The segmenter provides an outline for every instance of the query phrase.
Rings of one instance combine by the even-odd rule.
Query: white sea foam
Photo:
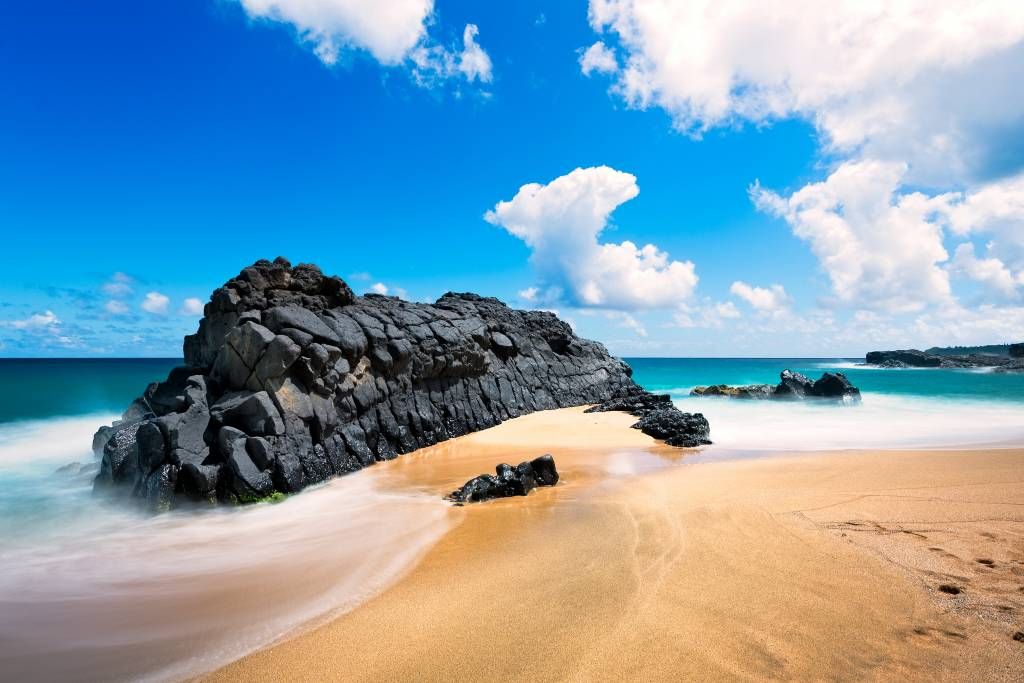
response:
[[[148,516],[126,511],[124,505],[104,505],[91,497],[88,478],[55,475],[53,465],[88,458],[92,432],[103,419],[73,419],[0,426],[0,484],[7,484],[0,510],[5,540],[0,546],[0,669],[9,680],[176,680],[215,668],[313,621],[351,608],[397,579],[447,530],[450,507],[438,499],[424,495],[387,493],[379,488],[372,469],[334,480],[276,505],[261,504],[239,509]]]
[[[948,448],[964,446],[1024,445],[1024,408],[1020,403],[923,398],[871,393],[865,393],[860,405],[841,405],[817,401],[795,402],[744,400],[714,397],[677,399],[676,404],[684,411],[704,413],[711,425],[714,448],[752,450],[808,450],[864,448]]]

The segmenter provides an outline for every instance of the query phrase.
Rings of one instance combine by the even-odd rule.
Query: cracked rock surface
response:
[[[213,292],[196,333],[184,339],[185,367],[175,368],[163,382],[151,384],[113,426],[99,428],[93,446],[103,458],[95,489],[142,500],[154,510],[165,510],[185,502],[250,502],[281,493],[293,493],[311,485],[426,446],[538,410],[595,403],[640,393],[628,365],[609,355],[602,344],[576,337],[568,325],[549,312],[512,310],[496,299],[448,292],[433,304],[413,303],[378,295],[356,296],[342,279],[323,275],[316,266],[279,260],[256,262]]]

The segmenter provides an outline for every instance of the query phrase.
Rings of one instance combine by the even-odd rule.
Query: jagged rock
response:
[[[734,386],[719,384],[720,385],[702,386],[695,387],[691,390],[690,394],[694,396],[723,396],[732,398],[761,399],[771,398],[774,392],[774,386],[765,384]]]
[[[1024,343],[1015,343],[1009,345],[1007,352],[1011,358],[1024,358]]]
[[[1012,355],[1006,356],[978,353],[970,353],[962,355],[946,355],[930,353],[914,349],[907,350],[883,351],[873,351],[866,354],[865,361],[868,365],[890,368],[894,367],[945,368],[960,368],[1001,367],[1011,362]],[[1009,350],[1013,351],[1014,347],[1022,345],[1010,345]]]
[[[674,406],[668,394],[656,395],[638,388],[626,396],[613,398],[588,409],[584,412],[597,412],[618,411],[625,412],[641,418],[633,427],[655,438],[664,440],[668,445],[680,447],[692,447],[711,444],[709,424],[701,413],[684,413]]]
[[[137,496],[160,510],[184,500],[231,502],[252,500],[276,491],[291,493],[317,482],[537,410],[595,403],[644,393],[631,380],[631,370],[598,343],[577,338],[566,324],[548,312],[512,310],[496,299],[448,292],[433,304],[409,303],[393,297],[356,297],[341,279],[324,276],[316,267],[279,260],[257,262],[213,292],[196,333],[184,339],[185,366],[172,371],[165,381],[150,385],[114,426],[101,428],[94,441],[103,458],[95,486]]]
[[[516,496],[524,496],[538,486],[551,486],[557,483],[559,476],[553,458],[549,453],[531,461],[525,461],[514,467],[504,463],[496,466],[496,475],[485,474],[475,477],[445,498],[459,504],[470,502],[478,502],[498,498]]]
[[[836,373],[826,372],[817,380],[813,383],[811,395],[822,398],[833,398],[855,400],[860,400],[860,393],[859,389],[853,386],[844,373]]]
[[[630,395],[612,399],[586,409],[584,413],[607,412],[613,411],[630,413],[635,416],[642,416],[654,410],[672,406],[670,394],[655,394],[644,391]]]
[[[688,448],[711,444],[709,423],[703,415],[698,413],[683,413],[673,406],[651,411],[645,414],[633,427],[657,439],[663,439],[667,445]]]
[[[785,369],[780,375],[780,382],[775,388],[773,395],[774,398],[782,398],[801,399],[808,395],[813,395],[813,382],[805,376],[799,373]]]

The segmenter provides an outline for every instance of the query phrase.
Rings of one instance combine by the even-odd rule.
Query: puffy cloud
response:
[[[1006,164],[1020,166],[1021,158],[1006,158],[1004,139],[1018,137],[1024,129],[1024,91],[1019,86],[1024,45],[1024,4],[1015,1],[917,0],[895,3],[850,2],[824,3],[807,0],[765,0],[761,2],[723,2],[716,0],[590,0],[590,25],[608,41],[615,39],[627,58],[613,88],[630,106],[665,108],[680,130],[697,134],[713,127],[745,120],[757,123],[790,117],[801,117],[815,124],[829,148],[846,152],[857,150],[865,157],[909,162],[913,179],[939,183],[968,174],[1006,172]]]
[[[674,326],[682,328],[722,328],[726,320],[735,320],[743,316],[732,302],[725,302],[713,303],[705,301],[701,306],[681,305],[673,315]]]
[[[45,331],[52,330],[58,327],[61,323],[60,319],[50,310],[44,311],[46,312],[33,314],[23,319],[0,321],[0,326],[7,327],[19,330],[32,331]]]
[[[1016,277],[999,258],[978,258],[975,254],[974,245],[970,243],[964,243],[957,247],[950,265],[952,272],[963,275],[984,285],[1001,296],[1012,298],[1017,297],[1017,287],[1024,283],[1024,273],[1019,273]]]
[[[539,293],[538,287],[529,287],[519,291],[518,295],[522,300],[530,302],[536,301]]]
[[[179,313],[183,315],[196,316],[202,315],[204,312],[204,303],[198,298],[190,297],[183,300]]]
[[[618,71],[619,67],[617,60],[613,51],[599,40],[582,52],[579,61],[583,75],[588,76],[593,72],[604,73],[610,73]]]
[[[511,200],[501,202],[485,214],[485,220],[506,230],[526,243],[532,249],[531,262],[549,298],[559,297],[576,306],[626,310],[642,308],[675,307],[690,297],[698,281],[693,263],[670,260],[668,255],[652,244],[639,247],[632,242],[602,243],[598,240],[615,208],[639,194],[636,178],[630,174],[602,166],[590,168],[579,168],[544,185],[537,183],[524,184]]]
[[[790,299],[782,285],[774,284],[767,288],[753,286],[741,281],[735,281],[730,288],[730,292],[745,301],[754,308],[760,311],[772,312],[783,309],[790,303]]]
[[[104,306],[104,310],[111,315],[123,315],[128,313],[129,309],[128,305],[121,301],[117,300],[108,300]]]
[[[123,297],[129,295],[133,290],[134,279],[123,273],[117,272],[105,283],[101,287],[104,292],[113,297]]]
[[[489,56],[477,42],[478,26],[467,23],[463,33],[463,46],[460,52],[439,44],[428,35],[428,27],[433,21],[434,0],[392,0],[388,2],[376,2],[372,0],[238,0],[251,18],[291,24],[303,42],[311,45],[316,55],[327,65],[335,64],[344,50],[364,50],[384,66],[411,65],[414,80],[421,85],[429,86],[448,78],[460,75],[470,81],[490,82],[492,66]]]
[[[949,257],[943,245],[942,227],[935,217],[950,206],[953,195],[928,196],[918,192],[902,194],[898,191],[906,170],[905,164],[870,161],[844,163],[824,181],[807,185],[786,198],[755,185],[750,189],[758,208],[784,218],[791,226],[795,235],[808,242],[830,279],[834,295],[840,303],[856,307],[894,311],[919,310],[928,304],[950,302],[951,294],[948,272],[941,265]]]
[[[370,290],[374,293],[382,295],[388,295],[389,289],[383,282],[377,282],[371,286]]]
[[[956,196],[961,199],[948,210],[949,226],[953,233],[959,235],[975,235],[984,234],[991,237],[987,247],[990,256],[998,258],[1010,268],[1019,272],[1024,270],[1024,174],[983,185],[965,194]]]
[[[327,64],[335,64],[342,49],[351,48],[366,50],[384,65],[400,64],[426,36],[426,24],[433,10],[433,0],[395,0],[387,2],[376,2],[372,0],[239,0],[250,17],[292,24],[303,41],[310,43],[318,57]]]
[[[147,293],[141,305],[142,309],[150,313],[161,315],[166,314],[168,310],[169,301],[169,297],[156,291]]]

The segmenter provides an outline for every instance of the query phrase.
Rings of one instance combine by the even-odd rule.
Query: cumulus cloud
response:
[[[528,287],[528,288],[521,290],[517,293],[520,299],[530,302],[536,301],[539,293],[538,287]]]
[[[59,326],[61,322],[59,318],[50,310],[44,311],[46,312],[33,314],[23,319],[0,321],[0,326],[7,327],[19,330],[31,331],[50,330]]]
[[[927,304],[948,302],[951,298],[949,276],[941,264],[948,259],[941,226],[935,219],[936,213],[948,207],[951,195],[928,196],[917,192],[901,194],[899,188],[906,170],[905,164],[872,161],[844,163],[824,181],[807,185],[786,198],[755,185],[751,190],[752,198],[760,209],[786,219],[797,237],[807,241],[830,279],[833,293],[840,303],[856,307],[894,311],[919,310]]]
[[[204,311],[204,303],[198,298],[190,297],[183,300],[182,305],[179,311],[180,314],[193,316],[202,315]]]
[[[846,153],[857,150],[865,157],[908,162],[913,179],[937,183],[968,174],[986,174],[1023,160],[1006,158],[1004,141],[1024,131],[1024,91],[1019,86],[1024,45],[1024,4],[1010,1],[918,0],[896,3],[843,2],[837,3],[785,0],[740,3],[711,0],[590,0],[589,17],[592,27],[608,41],[616,40],[626,59],[613,88],[630,106],[665,108],[679,129],[694,134],[739,121],[763,122],[790,117],[802,117],[817,127],[827,147]]]
[[[759,311],[772,312],[780,310],[789,305],[790,299],[782,285],[776,284],[771,285],[767,288],[753,286],[741,281],[734,281],[730,288],[730,292],[746,302],[751,306]]]
[[[123,315],[128,313],[129,309],[128,305],[121,301],[117,300],[110,300],[105,303],[104,310],[111,315]]]
[[[442,45],[428,35],[428,28],[434,21],[434,0],[392,0],[388,2],[375,2],[371,0],[239,0],[249,16],[255,19],[284,23],[293,26],[301,41],[310,45],[323,64],[334,65],[346,50],[364,50],[384,66],[395,67],[405,64],[410,66],[415,81],[425,87],[454,76],[464,77],[468,82],[490,82],[492,65],[490,58],[477,41],[479,30],[475,24],[467,24],[463,33],[463,45],[461,50]]]
[[[154,291],[146,294],[145,298],[141,304],[143,310],[153,314],[162,315],[167,313],[170,300],[166,295]]]
[[[489,223],[500,226],[527,244],[532,251],[531,262],[548,298],[560,298],[575,306],[625,310],[678,306],[691,295],[698,281],[693,262],[670,260],[669,255],[651,243],[640,247],[628,240],[618,244],[600,242],[599,238],[615,208],[640,194],[635,176],[605,166],[577,169],[546,184],[532,183],[522,186],[511,200],[498,202],[484,217]]]
[[[133,290],[134,279],[127,275],[121,272],[117,272],[105,283],[101,287],[104,292],[112,297],[124,297],[129,295]]]
[[[999,295],[1009,298],[1016,298],[1019,285],[1024,284],[1024,272],[1015,276],[999,258],[978,258],[975,254],[974,245],[970,243],[963,243],[956,248],[950,267],[952,272],[977,281]]]
[[[598,41],[586,49],[580,56],[579,62],[583,75],[588,76],[593,72],[604,73],[612,73],[618,71],[619,66],[614,53],[605,43]]]
[[[389,289],[383,282],[378,282],[373,284],[369,289],[374,293],[382,295],[388,295]]]

